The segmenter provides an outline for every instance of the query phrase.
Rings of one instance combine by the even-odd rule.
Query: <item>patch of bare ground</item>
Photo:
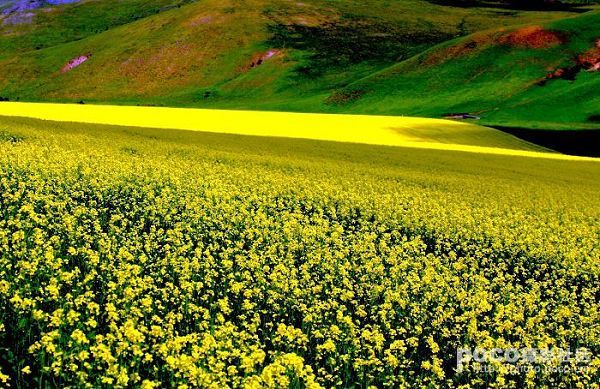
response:
[[[262,65],[266,62],[274,58],[279,57],[283,55],[283,51],[278,49],[270,49],[267,51],[254,54],[251,60],[247,65],[243,66],[239,69],[242,72],[248,71],[252,69]]]
[[[595,46],[591,49],[584,53],[578,56],[577,60],[578,64],[582,66],[583,69],[590,71],[600,71],[600,37],[595,42]]]
[[[540,26],[528,26],[510,32],[499,37],[498,43],[515,47],[522,47],[534,49],[542,49],[557,46],[566,43],[567,39],[566,35],[560,32],[556,31],[547,30]]]
[[[539,81],[538,85],[544,86],[549,80],[560,79],[573,81],[581,71],[598,72],[600,71],[600,37],[595,42],[594,47],[576,56],[573,61],[575,63],[571,66],[563,67],[559,67],[555,69],[550,69],[545,78]]]
[[[518,48],[540,49],[553,47],[567,42],[567,38],[565,34],[555,31],[546,30],[540,26],[529,26],[508,32],[496,33],[482,33],[473,35],[470,38],[459,43],[434,52],[425,58],[422,64],[428,66],[436,65],[444,62],[450,59],[466,56],[475,51],[490,45],[505,45]]]
[[[61,72],[64,73],[68,72],[86,62],[93,55],[90,53],[86,53],[88,54],[78,56],[70,60],[61,68]]]

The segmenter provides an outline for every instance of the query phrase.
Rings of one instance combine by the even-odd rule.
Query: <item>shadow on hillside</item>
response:
[[[559,11],[566,12],[583,13],[589,11],[589,6],[593,4],[571,4],[562,2],[557,0],[521,1],[509,1],[503,2],[468,0],[428,0],[430,3],[439,5],[466,8],[485,8],[498,9],[510,11],[522,11],[555,12]]]
[[[600,129],[584,130],[539,130],[497,126],[492,126],[497,129],[513,135],[519,138],[556,151],[565,154],[580,156],[595,157],[600,157]]]
[[[270,47],[281,49],[294,49],[307,53],[308,58],[297,66],[296,73],[301,76],[310,77],[317,77],[328,71],[364,62],[391,64],[414,55],[423,49],[452,38],[450,34],[442,32],[429,25],[416,29],[398,24],[386,23],[376,20],[348,16],[338,22],[333,22],[317,26],[294,24],[289,25],[276,23],[270,25],[269,30],[271,37],[267,42]]]

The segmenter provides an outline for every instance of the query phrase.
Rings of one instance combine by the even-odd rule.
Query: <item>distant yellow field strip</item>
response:
[[[576,160],[595,159],[569,156],[553,153],[435,142],[427,141],[425,136],[421,138],[414,136],[421,130],[425,135],[430,130],[480,134],[484,128],[471,124],[438,119],[384,116],[315,114],[251,111],[206,110],[202,109],[96,105],[1,102],[0,107],[0,115],[26,117],[55,121],[88,123],[213,132],[246,135],[296,138],[381,145],[423,148],[546,158]]]

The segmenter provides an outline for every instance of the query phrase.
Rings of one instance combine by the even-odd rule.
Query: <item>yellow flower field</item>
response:
[[[315,114],[250,111],[229,111],[181,108],[36,103],[1,102],[0,115],[38,118],[48,120],[171,129],[177,129],[247,135],[294,138],[421,148],[536,157],[570,160],[581,160],[585,158],[551,153],[539,147],[497,130],[463,122],[424,118],[384,116]]]
[[[270,388],[366,387],[566,387],[597,388],[600,364],[600,207],[600,163],[583,160],[567,160],[266,137],[43,121],[33,119],[0,117],[0,385],[15,387]],[[514,374],[503,363],[492,373],[477,372],[477,363],[466,363],[462,371],[456,370],[456,349],[474,347],[587,347],[593,355],[584,373],[566,374],[550,371]]]

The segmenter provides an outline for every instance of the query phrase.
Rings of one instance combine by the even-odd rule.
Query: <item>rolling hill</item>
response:
[[[506,127],[570,130],[598,129],[600,73],[598,67],[600,28],[600,12],[596,6],[554,9],[518,9],[504,3],[483,3],[478,6],[448,5],[420,0],[392,1],[343,1],[310,0],[299,2],[280,0],[224,1],[118,0],[86,1],[56,5],[44,1],[26,10],[14,11],[14,2],[3,2],[0,31],[0,97],[5,100],[100,103],[238,109],[423,116],[437,118],[452,112],[467,112],[481,116],[483,124]]]
[[[600,21],[600,12],[592,12],[540,25],[525,25],[507,29],[503,28],[477,33],[445,43],[390,68],[352,84],[344,90],[337,92],[337,96],[360,96],[353,101],[345,102],[348,109],[359,112],[404,114],[408,113],[430,116],[439,116],[449,112],[471,112],[482,116],[487,124],[522,126],[530,125],[547,129],[560,129],[566,123],[579,123],[594,126],[600,109]]]

